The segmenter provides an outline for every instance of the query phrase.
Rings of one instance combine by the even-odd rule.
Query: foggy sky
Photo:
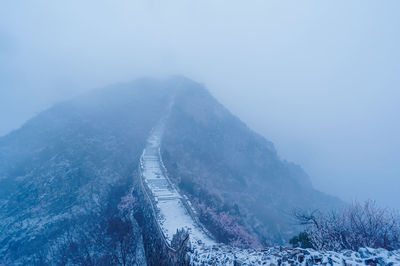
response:
[[[158,0],[136,1],[19,1],[8,0],[0,2],[0,136],[17,128],[28,119],[53,104],[93,88],[146,76],[164,77],[173,74],[182,74],[205,84],[214,96],[253,129],[275,143],[281,157],[300,164],[307,172],[316,188],[346,200],[373,198],[381,204],[393,207],[400,206],[400,104],[400,32],[400,1],[318,1],[222,1],[208,0],[198,1]]]

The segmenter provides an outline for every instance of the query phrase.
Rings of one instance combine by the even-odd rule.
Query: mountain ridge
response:
[[[114,239],[109,234],[110,227],[118,217],[133,226],[129,234],[135,237],[139,255],[144,253],[147,246],[141,239],[140,227],[134,219],[121,218],[117,206],[132,185],[140,156],[150,131],[166,111],[172,98],[174,103],[167,124],[161,152],[172,181],[189,197],[200,214],[200,219],[219,241],[238,246],[259,246],[274,243],[284,243],[296,230],[284,221],[289,217],[285,214],[297,199],[304,199],[302,204],[307,205],[312,199],[300,196],[289,197],[285,191],[296,194],[300,191],[312,194],[312,198],[326,199],[328,205],[328,197],[315,191],[302,181],[304,172],[280,160],[272,143],[254,132],[213,98],[203,85],[182,77],[175,77],[165,80],[160,80],[148,78],[95,90],[79,97],[56,105],[28,121],[23,126],[0,139],[0,221],[2,229],[0,233],[0,255],[6,261],[32,262],[32,258],[43,258],[42,254],[59,253],[64,247],[60,244],[67,235],[74,235],[73,244],[83,247],[86,240],[79,238],[80,227],[91,228],[94,222],[98,222],[96,239]],[[86,244],[91,251],[98,255],[97,259],[106,261],[113,251],[111,245],[101,249],[90,244]],[[281,195],[272,189],[259,190],[258,187],[275,186],[276,191],[282,190]],[[271,216],[258,214],[267,211],[271,212]],[[278,206],[282,200],[284,206]],[[209,194],[201,194],[208,190]]]

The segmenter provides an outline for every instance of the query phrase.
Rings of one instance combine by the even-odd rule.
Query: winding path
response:
[[[186,198],[181,195],[176,187],[169,179],[160,154],[160,149],[161,141],[164,129],[164,119],[154,127],[147,141],[146,147],[143,152],[140,160],[141,178],[143,188],[150,199],[152,203],[154,215],[161,230],[167,245],[171,248],[171,239],[178,229],[185,228],[190,233],[191,247],[210,246],[217,245],[208,232],[199,222],[194,214],[195,212],[191,207],[190,203]]]

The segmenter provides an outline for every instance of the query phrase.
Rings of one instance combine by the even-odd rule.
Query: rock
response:
[[[310,252],[307,250],[303,250],[303,253],[306,255],[310,255]]]
[[[377,258],[369,258],[371,259],[367,259],[364,261],[366,265],[371,265],[373,266],[378,265],[379,262]]]
[[[293,256],[298,254],[302,252],[298,249],[294,249],[296,250],[293,250],[292,255]]]
[[[378,260],[379,265],[387,265],[387,264],[384,258],[382,257],[377,257],[377,262]]]
[[[342,254],[347,257],[351,257],[353,253],[353,251],[349,250],[346,251]]]
[[[328,257],[328,263],[331,265],[338,264],[338,262],[330,257]]]
[[[320,254],[316,255],[312,255],[314,256],[312,258],[314,263],[321,263],[322,261],[322,255],[318,255]]]
[[[344,259],[343,264],[345,266],[352,266],[352,264],[350,263],[345,262],[345,261]]]
[[[234,262],[234,266],[241,266],[242,264],[242,262],[238,260],[235,259]]]
[[[371,255],[368,249],[366,248],[360,248],[358,251],[359,254],[361,258],[367,258],[371,256]]]

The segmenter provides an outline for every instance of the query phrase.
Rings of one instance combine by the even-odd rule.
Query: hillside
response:
[[[166,98],[166,90],[157,81],[141,80],[130,84],[118,85],[93,92],[70,101],[59,104],[35,117],[18,130],[0,139],[0,261],[25,264],[34,260],[38,262],[43,259],[44,255],[54,257],[59,256],[61,260],[65,259],[59,251],[73,244],[79,247],[84,247],[104,258],[111,252],[109,247],[100,248],[96,243],[87,244],[88,239],[81,239],[81,233],[91,229],[98,239],[110,237],[107,233],[113,219],[118,213],[117,206],[122,196],[129,190],[133,174],[137,169],[138,161],[148,134],[165,108]],[[135,223],[133,235],[140,235],[139,229]],[[87,252],[84,250],[76,250],[76,254]],[[77,262],[86,259],[78,255]],[[140,237],[134,240],[141,246]]]
[[[340,201],[315,190],[300,167],[280,159],[271,142],[251,130],[222,106],[199,84],[181,77],[166,80],[144,79],[124,84],[119,84],[91,92],[66,102],[58,104],[35,117],[19,129],[0,139],[0,264],[41,264],[45,261],[49,263],[80,264],[116,264],[123,257],[119,249],[122,245],[129,247],[127,260],[152,264],[156,259],[148,257],[155,245],[152,229],[145,228],[149,223],[148,209],[138,198],[135,209],[121,214],[120,206],[128,194],[135,198],[141,193],[134,189],[138,180],[139,160],[151,131],[170,107],[170,112],[165,121],[165,130],[161,146],[161,155],[171,180],[183,194],[189,198],[202,223],[213,235],[217,241],[240,247],[260,247],[265,245],[286,243],[298,230],[289,217],[293,208],[314,209],[327,209],[341,205]]]
[[[245,246],[255,246],[287,243],[288,239],[294,235],[297,229],[291,215],[293,209],[329,209],[343,204],[337,199],[322,193],[314,189],[307,175],[299,166],[281,159],[271,142],[251,130],[213,98],[204,87],[188,80],[188,89],[176,96],[167,127],[162,147],[162,155],[172,178],[178,185],[195,203],[201,214],[202,221],[218,236],[219,240]],[[238,236],[238,231],[243,234]]]

